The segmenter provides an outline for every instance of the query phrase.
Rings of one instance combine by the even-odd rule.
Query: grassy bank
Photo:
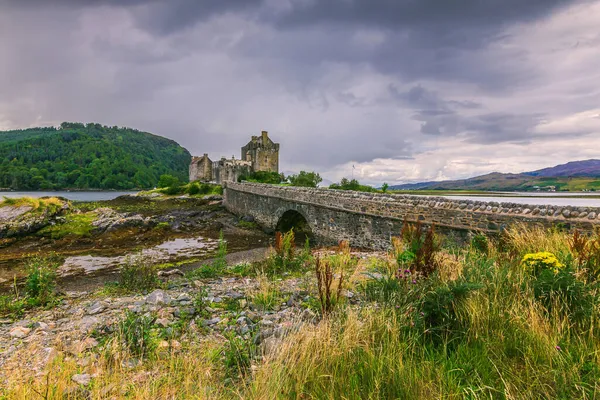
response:
[[[390,252],[369,257],[353,254],[345,244],[332,251],[320,250],[310,256],[294,247],[288,236],[278,237],[271,256],[266,262],[249,267],[216,266],[212,278],[232,269],[247,277],[259,276],[261,283],[248,300],[252,305],[277,309],[290,282],[302,281],[302,306],[318,315],[314,320],[299,325],[266,346],[226,332],[218,335],[195,329],[177,337],[177,343],[156,339],[162,330],[152,326],[130,333],[126,315],[111,335],[105,335],[85,365],[58,352],[42,375],[30,377],[18,369],[9,376],[7,388],[0,392],[6,398],[35,398],[39,392],[52,399],[63,398],[64,393],[85,393],[94,398],[141,398],[366,399],[498,398],[502,399],[593,398],[600,396],[600,343],[598,313],[598,281],[600,274],[600,239],[522,226],[512,228],[496,241],[476,234],[467,246],[440,248],[441,237],[408,225],[392,244]],[[72,376],[86,372],[92,376],[88,385],[73,385]],[[244,305],[224,304],[233,313],[248,312]],[[123,364],[132,357],[139,361],[133,366]],[[147,351],[140,357],[139,344]],[[134,321],[138,326],[147,326],[139,319]]]

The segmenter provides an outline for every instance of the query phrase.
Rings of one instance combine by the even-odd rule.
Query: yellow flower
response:
[[[557,259],[555,255],[549,252],[539,252],[535,253],[526,254],[523,258],[521,262],[521,266],[529,272],[536,274],[542,270],[546,269],[550,269],[556,274],[565,266]]]

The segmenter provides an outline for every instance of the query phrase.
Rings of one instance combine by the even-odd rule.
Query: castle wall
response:
[[[221,159],[221,160],[213,163],[212,172],[212,178],[211,180],[218,184],[222,184],[226,182],[237,182],[240,176],[247,174],[251,171],[252,166],[250,162],[232,159]]]

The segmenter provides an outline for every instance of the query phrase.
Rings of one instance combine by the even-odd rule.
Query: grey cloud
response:
[[[131,126],[171,137],[195,153],[209,152],[216,157],[237,153],[248,136],[266,128],[282,145],[282,165],[309,165],[317,170],[351,162],[369,162],[378,158],[402,160],[417,154],[428,140],[449,139],[457,147],[463,141],[485,145],[507,142],[523,143],[542,136],[534,131],[542,119],[552,119],[552,111],[536,105],[510,108],[513,93],[524,89],[539,90],[549,83],[529,52],[518,46],[493,46],[513,39],[507,29],[516,23],[529,23],[577,2],[564,0],[527,1],[473,0],[328,0],[232,0],[145,0],[6,0],[0,4],[0,87],[0,123],[23,127],[34,124],[38,116],[46,121],[79,120]],[[573,89],[568,101],[550,99],[557,111],[578,112],[597,107],[598,95],[581,86]],[[89,20],[98,25],[90,31]]]

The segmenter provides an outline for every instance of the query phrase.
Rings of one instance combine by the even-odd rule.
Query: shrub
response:
[[[264,276],[259,281],[260,285],[258,290],[252,297],[252,302],[257,309],[264,311],[270,311],[275,309],[281,300],[281,295],[279,291],[275,285],[267,280]]]
[[[185,186],[170,186],[161,190],[161,193],[168,195],[179,195],[184,193],[185,191]]]
[[[238,180],[239,182],[244,181],[263,183],[274,184],[278,184],[285,180],[285,177],[282,172],[281,174],[276,172],[270,171],[256,171],[240,176]]]
[[[453,336],[463,333],[466,328],[458,312],[460,308],[460,303],[465,300],[472,291],[480,289],[483,285],[465,282],[459,282],[453,281],[446,285],[436,287],[425,294],[421,300],[418,308],[420,313],[415,318],[421,323],[427,338],[436,343],[445,342]]]
[[[143,358],[151,356],[157,348],[157,335],[152,331],[154,318],[149,316],[138,315],[130,311],[127,311],[125,318],[120,321],[118,325],[118,332],[121,345],[129,352],[133,355]]]
[[[25,292],[29,298],[29,302],[34,306],[46,306],[55,300],[56,272],[59,265],[48,258],[35,257],[29,260],[27,267],[28,273],[25,282]]]
[[[587,237],[581,234],[576,230],[569,242],[569,247],[577,268],[585,270],[587,280],[593,282],[597,281],[600,277],[600,236],[597,232],[593,237]]]
[[[226,342],[222,350],[224,367],[225,367],[226,376],[228,380],[235,380],[243,378],[247,375],[250,369],[252,359],[255,353],[255,347],[252,340],[239,337],[235,333],[231,331],[225,334]]]
[[[425,231],[420,221],[413,225],[405,221],[400,236],[401,239],[393,239],[393,245],[399,273],[406,269],[410,269],[426,277],[430,275],[439,268],[439,264],[436,255],[439,250],[439,246],[435,234],[435,228],[432,224],[431,228]]]
[[[559,272],[564,266],[556,257],[555,255],[549,252],[540,252],[534,253],[526,254],[521,261],[521,265],[523,269],[530,273],[534,275],[538,275],[541,271],[546,270],[552,270],[555,274]]]
[[[295,237],[294,231],[291,230],[286,233],[276,232],[275,243],[271,251],[271,254],[266,261],[264,265],[264,272],[268,275],[274,275],[286,272],[291,272],[300,270],[306,263],[309,259],[311,254],[309,240],[306,240],[304,249],[299,254],[296,250]]]
[[[361,288],[364,293],[367,300],[372,301],[377,301],[385,303],[395,303],[399,294],[404,288],[403,281],[398,280],[395,276],[384,276],[379,278],[370,279],[361,285]]]
[[[124,262],[119,273],[118,286],[122,290],[135,292],[136,291],[149,291],[161,285],[160,279],[158,277],[157,268],[151,262],[140,255],[141,256],[127,257]]]
[[[201,189],[201,188],[198,182],[194,182],[190,184],[187,189],[187,193],[190,195],[195,195],[200,193]]]
[[[9,317],[14,319],[21,318],[26,310],[27,306],[26,300],[21,298],[10,296],[12,295],[0,295],[0,317]]]
[[[535,296],[544,306],[550,313],[558,307],[558,311],[569,318],[572,321],[580,325],[589,320],[593,313],[596,302],[596,298],[594,294],[592,285],[587,285],[577,279],[571,269],[567,268],[563,268],[556,270],[547,268],[540,271],[538,275],[532,284]]]
[[[157,186],[159,188],[176,187],[181,185],[181,184],[178,178],[171,175],[165,174],[164,174],[160,176]]]
[[[489,242],[487,236],[479,233],[479,234],[474,235],[471,240],[471,247],[477,251],[478,251],[482,253],[487,254],[489,250]]]
[[[190,278],[211,279],[215,278],[219,276],[219,272],[217,268],[215,268],[213,264],[204,264],[190,272]]]
[[[339,276],[337,284],[337,288],[333,289],[332,285],[334,278],[334,272],[331,260],[322,260],[317,256],[315,263],[315,269],[318,286],[318,293],[321,310],[321,314],[324,316],[330,313],[338,302],[341,296],[341,292],[343,288],[344,278],[344,273],[343,269],[339,269]]]
[[[291,186],[307,187],[311,187],[316,188],[322,181],[322,179],[318,173],[312,172],[300,171],[300,173],[296,175],[292,175],[288,176]]]
[[[170,229],[170,224],[167,222],[159,222],[155,227],[155,229],[160,230],[166,230]]]
[[[224,238],[223,232],[221,229],[219,237],[217,253],[215,258],[213,262],[214,267],[219,270],[223,270],[227,268],[227,262],[226,258],[227,254],[227,242]]]

